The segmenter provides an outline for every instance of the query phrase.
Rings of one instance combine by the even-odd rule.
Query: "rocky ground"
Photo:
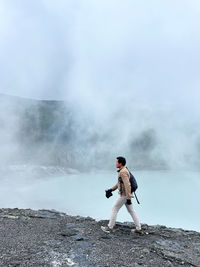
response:
[[[108,221],[96,221],[89,217],[72,216],[52,210],[10,209],[5,209],[0,209],[0,266],[4,267],[11,266],[82,266],[80,267],[89,266],[150,266],[154,267],[165,266],[200,266],[200,233],[193,231],[188,231],[180,229],[168,228],[164,226],[154,225],[156,226],[143,225],[144,235],[130,233],[134,226],[131,222],[117,223],[114,232],[108,234],[101,231],[100,225],[106,225]]]

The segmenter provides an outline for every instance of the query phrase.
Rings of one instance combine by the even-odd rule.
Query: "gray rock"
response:
[[[144,250],[143,248],[141,252],[145,254],[149,254],[150,252],[150,250],[146,248],[144,248]]]
[[[89,239],[84,236],[85,235],[79,234],[75,234],[77,235],[73,235],[72,238],[76,241],[80,241],[87,240]]]
[[[120,267],[145,266],[149,267],[166,266],[170,267],[187,266],[200,266],[200,233],[193,231],[188,231],[180,229],[170,228],[158,225],[154,226],[143,224],[142,228],[148,230],[149,235],[131,235],[131,230],[133,227],[133,222],[117,223],[115,230],[109,234],[101,232],[100,225],[107,225],[108,220],[104,220],[97,222],[90,217],[72,216],[63,213],[62,215],[58,212],[51,210],[42,210],[20,209],[16,208],[14,209],[0,209],[0,266],[18,266],[23,267],[30,266],[79,266],[84,267],[93,266],[111,266]]]
[[[69,237],[72,236],[77,235],[78,231],[74,229],[65,229],[67,230],[62,230],[60,233],[60,235]]]
[[[173,267],[173,263],[172,265],[171,261],[168,260],[166,264],[167,266],[168,267]]]
[[[17,261],[12,261],[10,264],[13,266],[20,266],[21,262],[22,261],[19,261],[15,260]]]

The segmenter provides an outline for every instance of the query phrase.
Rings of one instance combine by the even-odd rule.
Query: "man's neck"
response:
[[[123,168],[126,166],[121,166],[123,167],[118,168],[118,172]]]

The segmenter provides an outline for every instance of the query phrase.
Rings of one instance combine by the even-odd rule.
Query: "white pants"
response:
[[[108,226],[108,227],[112,229],[114,227],[119,209],[125,204],[127,209],[131,216],[136,226],[136,229],[139,230],[141,229],[141,226],[136,214],[133,208],[133,205],[127,205],[126,203],[127,199],[125,195],[120,195],[120,193],[116,200],[113,206],[112,211],[112,212]]]

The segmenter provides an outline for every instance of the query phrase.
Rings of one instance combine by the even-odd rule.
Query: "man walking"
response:
[[[131,200],[132,196],[131,191],[131,185],[129,179],[130,179],[130,175],[128,169],[125,167],[126,163],[126,159],[123,157],[117,157],[116,160],[116,168],[118,168],[117,173],[118,171],[118,183],[112,187],[113,188],[107,190],[106,193],[107,198],[108,198],[112,195],[112,191],[114,191],[117,189],[119,190],[118,193],[119,194],[113,206],[111,216],[109,222],[107,226],[101,226],[101,229],[105,232],[110,233],[115,225],[117,214],[121,207],[125,204],[127,209],[131,216],[136,226],[136,230],[134,230],[134,232],[139,233],[141,233],[141,226],[133,207]]]

